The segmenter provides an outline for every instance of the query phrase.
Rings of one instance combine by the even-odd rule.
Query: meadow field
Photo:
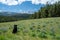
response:
[[[60,17],[57,17],[53,18],[44,18],[38,19],[24,20],[20,21],[10,22],[0,23],[0,40],[60,40]],[[12,32],[14,25],[17,25],[18,29],[18,32],[15,34],[12,33]]]

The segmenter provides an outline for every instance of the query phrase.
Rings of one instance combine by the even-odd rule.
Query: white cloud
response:
[[[28,13],[28,11],[23,10],[19,10],[19,13]]]
[[[51,4],[52,4],[60,0],[32,0],[32,4],[41,4],[39,3],[44,4],[48,3],[47,2]]]
[[[41,3],[42,4],[46,4],[48,1],[51,5],[52,4],[60,0],[0,0],[1,3],[8,5],[16,5],[21,4],[26,1],[31,1],[32,4],[36,4],[36,5]]]
[[[18,4],[21,4],[26,1],[24,0],[18,0],[18,2],[17,0]]]
[[[0,0],[1,3],[8,5],[17,5],[19,3],[17,1],[13,0]]]
[[[39,4],[40,2],[40,0],[31,0],[32,2],[32,4]]]

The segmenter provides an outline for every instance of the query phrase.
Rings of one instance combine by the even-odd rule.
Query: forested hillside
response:
[[[16,21],[20,20],[29,19],[29,18],[31,14],[30,14],[22,13],[24,14],[18,13],[20,14],[16,13],[12,13],[8,14],[7,12],[0,12],[0,22],[5,22]]]
[[[35,18],[41,18],[54,17],[60,17],[60,1],[53,4],[49,4],[48,1],[44,7],[40,7],[42,8],[37,12],[36,12],[33,14],[32,14],[31,18],[37,19]]]

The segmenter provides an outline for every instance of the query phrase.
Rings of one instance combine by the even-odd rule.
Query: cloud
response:
[[[8,5],[16,5],[21,4],[26,1],[31,1],[32,4],[36,4],[36,5],[41,3],[42,4],[46,4],[48,1],[51,5],[52,4],[60,0],[0,0],[0,3]]]
[[[52,4],[60,0],[32,0],[32,4],[41,4],[39,3],[44,4],[48,3],[47,2],[51,4]]]
[[[13,0],[0,0],[1,3],[8,5],[17,5],[19,3],[17,1]]]

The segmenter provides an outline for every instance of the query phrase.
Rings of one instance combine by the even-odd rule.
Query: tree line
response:
[[[6,16],[0,15],[0,23],[5,22],[10,22],[14,21],[23,20],[30,19],[28,18],[32,15],[30,14],[15,14],[17,15],[9,16],[8,15]]]
[[[60,1],[57,2],[53,4],[49,4],[48,1],[45,6],[40,8],[41,9],[37,11],[39,12],[36,12],[33,14],[31,16],[32,19],[41,18],[54,17],[60,17]]]

